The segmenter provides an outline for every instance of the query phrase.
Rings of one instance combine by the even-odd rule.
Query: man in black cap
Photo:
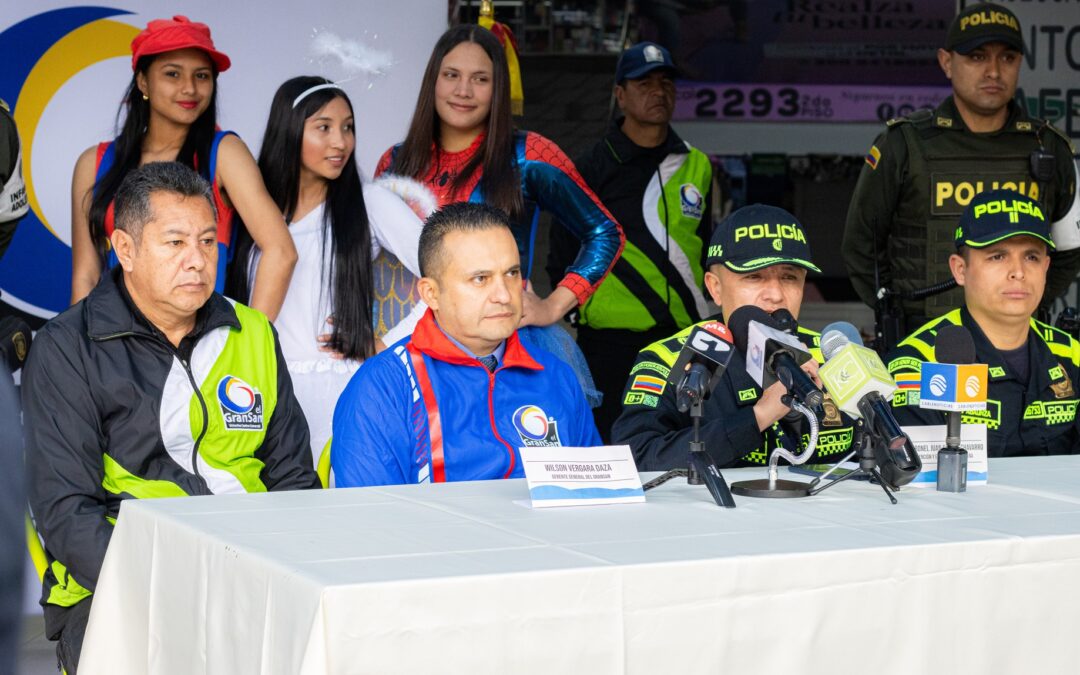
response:
[[[888,356],[889,370],[903,387],[893,396],[896,418],[902,424],[945,424],[944,412],[919,409],[919,378],[922,362],[934,362],[935,337],[941,328],[958,324],[971,332],[975,346],[975,363],[989,364],[988,409],[964,412],[961,422],[987,425],[989,457],[1075,453],[1080,434],[1076,418],[1080,369],[1080,342],[1065,333],[1031,318],[1043,291],[1054,245],[1041,204],[1013,190],[993,190],[977,195],[962,215],[954,234],[955,251],[949,258],[948,270],[963,290],[964,304],[919,328]]]
[[[703,319],[709,312],[702,289],[704,246],[711,232],[710,203],[712,168],[708,158],[680,138],[669,124],[674,108],[676,70],[668,50],[652,42],[641,42],[623,52],[616,68],[614,95],[623,117],[615,120],[604,138],[574,162],[586,181],[626,232],[626,247],[605,281],[581,308],[577,317],[578,341],[604,400],[593,414],[603,439],[610,439],[610,427],[619,413],[623,378],[642,346]],[[581,246],[567,228],[553,228],[548,269],[553,279],[562,278]]]
[[[770,313],[783,309],[798,318],[808,271],[821,272],[813,263],[804,230],[791,214],[773,206],[753,205],[737,210],[718,225],[710,240],[705,283],[711,297],[721,308],[721,315],[712,320],[723,320],[742,306],[752,305]],[[704,405],[700,436],[718,467],[763,466],[772,450],[781,445],[798,454],[808,441],[801,424],[783,419],[790,410],[780,399],[787,391],[779,382],[762,391],[747,372],[744,358],[736,352]],[[688,413],[678,412],[675,390],[665,384],[681,349],[693,326],[643,348],[626,381],[622,413],[612,429],[613,442],[630,444],[640,471],[686,467],[693,423]],[[848,451],[852,440],[852,423],[827,397],[823,410],[818,411],[820,433],[816,448],[817,461],[835,461]],[[816,376],[817,364],[824,360],[819,348],[820,335],[799,325],[796,335],[814,358],[803,367]]]
[[[869,151],[850,205],[842,250],[855,289],[866,304],[876,308],[879,288],[902,294],[951,280],[948,269],[939,263],[952,252],[952,237],[958,217],[978,193],[999,188],[1013,189],[1037,201],[1046,215],[1056,246],[1041,304],[1045,310],[1066,290],[1080,268],[1080,235],[1075,211],[1076,171],[1070,140],[1046,121],[1032,118],[1014,101],[1024,49],[1020,23],[1006,7],[983,2],[964,9],[953,21],[943,49],[938,49],[938,61],[954,92],[934,110],[919,110],[907,117],[890,120]],[[956,290],[920,300],[905,299],[899,309],[906,322],[899,335],[960,304],[960,292]]]

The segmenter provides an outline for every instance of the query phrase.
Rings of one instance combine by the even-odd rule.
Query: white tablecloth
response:
[[[534,510],[515,502],[528,496],[523,480],[125,502],[97,588],[79,673],[482,673],[1068,673],[1080,671],[1080,456],[991,461],[991,483],[960,495],[908,488],[892,506],[877,486],[851,481],[806,500],[738,499],[737,509],[718,509],[705,489],[677,480],[649,493],[647,504]],[[724,471],[729,481],[765,476],[763,470]]]

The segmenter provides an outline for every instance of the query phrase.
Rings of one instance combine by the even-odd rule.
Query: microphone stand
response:
[[[816,417],[813,411],[801,403],[790,394],[786,394],[781,400],[787,405],[804,416],[810,425],[810,438],[805,450],[798,457],[783,447],[776,447],[769,457],[768,478],[743,481],[732,484],[732,491],[741,496],[765,498],[795,498],[809,496],[809,484],[798,481],[778,479],[778,463],[781,456],[793,465],[803,464],[814,454],[818,435],[818,426]]]
[[[849,479],[864,476],[872,477],[884,490],[891,503],[895,505],[898,501],[877,468],[877,457],[873,446],[878,441],[869,430],[864,418],[858,418],[855,424],[852,445],[855,449],[842,459],[825,473],[810,482],[808,494],[812,496],[817,494],[832,486]],[[840,464],[849,460],[857,455],[859,464],[859,468],[839,478],[823,484],[819,487],[814,487],[830,475]]]
[[[684,412],[688,409],[692,420],[693,436],[689,444],[688,461],[687,468],[670,470],[647,482],[642,487],[645,492],[661,485],[676,477],[686,477],[689,485],[705,484],[717,505],[734,509],[736,505],[726,481],[720,472],[712,458],[705,450],[705,445],[700,436],[700,425],[703,414],[703,403],[705,396],[705,379],[694,376],[695,369],[691,368],[679,384],[677,395],[677,407]]]
[[[961,426],[961,413],[951,411],[946,414],[946,446],[940,449],[937,456],[937,490],[956,493],[966,491],[966,482],[968,459],[968,452],[960,446]]]

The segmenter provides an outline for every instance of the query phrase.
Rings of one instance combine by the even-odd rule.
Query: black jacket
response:
[[[693,433],[691,416],[677,410],[675,388],[664,384],[661,393],[655,393],[658,382],[666,380],[682,346],[694,327],[690,326],[668,339],[652,344],[641,351],[628,379],[623,398],[623,412],[612,428],[613,443],[629,443],[640,471],[652,471],[686,467],[690,442]],[[765,466],[772,449],[782,445],[795,454],[801,452],[808,439],[809,430],[802,428],[806,423],[791,424],[782,420],[763,432],[759,430],[753,407],[762,392],[747,372],[743,356],[736,351],[715,389],[704,402],[701,436],[707,450],[719,468],[746,466]],[[809,461],[836,461],[850,449],[853,433],[853,421],[827,398],[824,409],[818,413],[819,437],[814,455]],[[817,333],[800,327],[797,335],[818,362],[824,361],[818,345],[820,337]]]
[[[195,329],[176,348],[140,314],[127,294],[120,268],[115,269],[83,300],[46,324],[36,337],[23,373],[22,387],[27,439],[28,497],[51,564],[44,581],[43,603],[68,607],[86,597],[95,586],[121,503],[124,499],[320,487],[311,463],[307,424],[294,397],[288,372],[269,321],[261,314],[214,293],[197,314]]]
[[[895,377],[903,373],[921,373],[922,362],[933,362],[937,330],[946,325],[961,325],[970,331],[975,345],[975,362],[989,365],[988,405],[986,409],[962,413],[962,423],[987,425],[988,455],[992,457],[1031,455],[1077,454],[1080,450],[1080,424],[1077,419],[1078,387],[1080,387],[1080,343],[1062,331],[1032,319],[1027,342],[1030,375],[1026,381],[1020,381],[988,339],[965,307],[954,310],[926,324],[900,343],[887,357],[889,371]],[[892,400],[895,416],[902,425],[945,425],[945,412],[919,408],[919,389],[898,390]]]

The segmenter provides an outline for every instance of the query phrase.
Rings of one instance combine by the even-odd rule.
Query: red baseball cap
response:
[[[230,67],[231,62],[228,56],[214,48],[209,27],[203,23],[190,21],[186,16],[176,15],[171,19],[161,19],[150,21],[145,29],[138,34],[131,42],[133,72],[136,68],[138,60],[143,56],[159,54],[179,49],[192,48],[204,51],[213,61],[218,73],[223,72]]]

